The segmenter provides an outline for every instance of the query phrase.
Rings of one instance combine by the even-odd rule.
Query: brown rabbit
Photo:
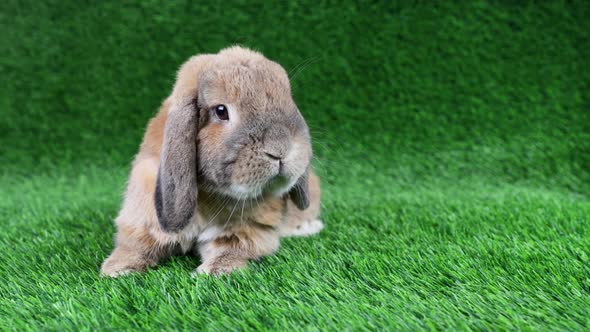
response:
[[[249,259],[256,259],[278,250],[280,236],[316,234],[324,227],[318,218],[320,202],[319,178],[311,171],[310,161],[312,154],[308,127],[292,99],[288,77],[283,68],[256,52],[240,47],[231,47],[217,53],[191,57],[180,69],[171,96],[165,100],[158,114],[150,121],[139,152],[134,160],[122,208],[116,220],[117,230],[114,250],[102,265],[101,273],[112,277],[135,271],[142,271],[168,256],[197,250],[203,260],[196,273],[223,274],[246,266]]]

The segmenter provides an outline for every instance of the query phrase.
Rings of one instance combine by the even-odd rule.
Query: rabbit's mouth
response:
[[[219,186],[215,187],[214,191],[220,194],[231,197],[238,200],[253,199],[266,196],[270,196],[279,197],[285,194],[293,186],[296,181],[283,174],[277,174],[277,175],[262,183],[258,184],[249,184],[251,185],[233,183],[228,186]]]
[[[290,180],[287,176],[279,174],[266,184],[263,190],[264,193],[270,194],[274,196],[280,196],[287,192],[290,187],[294,184],[294,181]]]

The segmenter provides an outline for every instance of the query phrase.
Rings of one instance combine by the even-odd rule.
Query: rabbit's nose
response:
[[[264,144],[263,151],[266,156],[272,160],[276,160],[280,161],[285,158],[290,148],[291,143],[289,133],[286,127],[278,126],[280,127],[274,127],[266,130],[264,137]]]
[[[277,176],[281,174],[284,170],[284,159],[285,155],[284,150],[271,150],[267,149],[263,151],[263,152],[270,161],[274,164],[278,164],[278,169],[276,172],[275,176]]]
[[[284,157],[284,153],[282,153],[279,151],[270,151],[270,153],[267,149],[267,151],[264,151],[265,155],[271,159],[281,161]]]

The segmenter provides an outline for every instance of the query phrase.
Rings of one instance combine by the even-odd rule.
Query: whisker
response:
[[[208,227],[211,223],[221,212],[227,205],[231,199],[232,198],[225,197],[222,202],[221,205],[221,206],[218,210],[214,215],[215,216],[211,217],[204,227],[204,228]]]
[[[291,77],[291,74],[297,70],[302,66],[306,64],[308,62],[314,59],[316,57],[314,56],[307,58],[302,61],[299,63],[288,72],[288,77]]]
[[[297,83],[296,78],[302,73],[309,67],[313,64],[315,64],[322,60],[323,59],[317,58],[311,61],[310,61],[296,71],[290,78],[291,84],[293,88],[291,89],[296,90],[297,86],[296,81]]]
[[[292,73],[290,73],[289,78],[292,83],[296,77],[303,71],[312,64],[322,59],[318,56],[314,56],[309,58],[305,61],[299,66],[298,66],[296,70],[292,70]]]
[[[258,196],[255,196],[256,203],[258,207],[258,209],[262,210],[261,209],[260,205],[258,201]]]
[[[230,221],[237,206],[239,202],[242,198],[242,195],[240,195],[240,197],[236,202],[230,214],[230,215],[227,220],[223,227],[225,229]]]
[[[243,219],[244,207],[246,200],[247,199],[245,199],[242,204],[242,206],[240,218],[240,225],[243,225]]]
[[[251,198],[249,201],[249,208],[251,212],[253,209],[253,201]],[[255,195],[254,197],[256,197]]]

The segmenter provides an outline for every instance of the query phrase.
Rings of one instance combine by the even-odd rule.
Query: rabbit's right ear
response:
[[[164,133],[154,199],[157,217],[162,230],[169,232],[179,232],[189,223],[196,209],[197,195],[197,133],[199,125],[199,112],[197,103],[199,78],[212,55],[200,55],[192,58],[183,65],[179,71],[171,98],[171,106],[168,112]]]

